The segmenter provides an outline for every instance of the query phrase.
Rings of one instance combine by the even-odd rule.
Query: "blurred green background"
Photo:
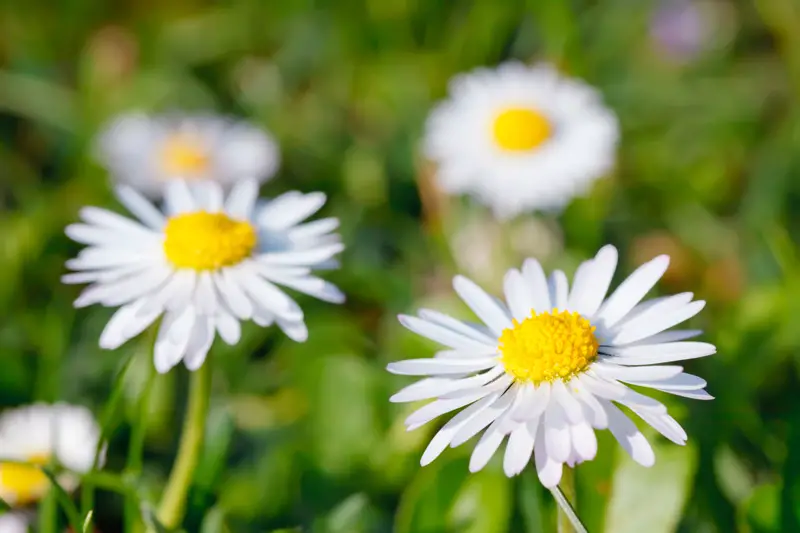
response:
[[[108,470],[121,472],[150,363],[147,334],[112,353],[99,350],[96,340],[111,311],[99,308],[72,310],[78,288],[59,284],[64,261],[79,249],[62,234],[84,204],[115,206],[105,172],[91,160],[91,140],[105,121],[124,110],[215,110],[244,117],[270,130],[280,142],[284,165],[263,193],[322,190],[330,197],[324,213],[340,217],[346,248],[342,270],[329,275],[349,296],[342,308],[302,298],[311,335],[307,344],[292,344],[276,329],[247,328],[239,347],[216,344],[212,354],[215,376],[208,441],[192,489],[187,528],[191,531],[300,531],[318,533],[531,533],[554,531],[554,506],[530,469],[519,478],[505,479],[498,457],[479,475],[467,475],[468,443],[422,469],[417,462],[436,424],[406,434],[401,421],[414,406],[388,404],[388,395],[410,381],[384,372],[389,360],[430,355],[433,347],[401,329],[394,315],[425,305],[463,316],[467,311],[452,296],[448,280],[461,271],[497,292],[504,270],[530,255],[569,272],[607,241],[621,248],[621,276],[660,252],[673,256],[659,292],[693,291],[710,304],[695,322],[720,349],[716,356],[686,363],[688,370],[707,378],[713,403],[661,397],[690,434],[689,445],[679,448],[649,431],[658,459],[651,470],[635,465],[603,431],[597,460],[578,467],[578,510],[592,532],[800,532],[800,251],[800,4],[795,0],[506,0],[191,1],[4,0],[0,7],[0,402],[4,406],[61,399],[90,406],[100,417],[122,364],[131,360],[109,453]],[[502,225],[467,200],[442,198],[430,188],[430,171],[418,154],[425,116],[455,73],[509,58],[550,62],[598,87],[620,118],[623,134],[617,171],[560,214],[527,215]],[[177,369],[153,382],[141,486],[155,500],[174,457],[186,391],[186,370]],[[116,494],[101,492],[95,516],[100,532],[120,531],[123,502]]]

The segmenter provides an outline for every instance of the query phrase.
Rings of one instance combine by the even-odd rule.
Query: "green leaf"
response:
[[[51,490],[55,495],[56,500],[66,515],[69,523],[73,531],[83,531],[83,521],[79,512],[68,493],[60,485],[56,476],[49,468],[38,466],[39,470],[48,477],[51,483]]]
[[[740,510],[744,515],[744,519],[752,530],[761,533],[781,533],[788,530],[782,529],[780,525],[780,499],[781,487],[776,484],[766,484],[756,487],[748,499],[744,502]]]
[[[228,533],[229,530],[225,522],[225,514],[223,509],[219,506],[215,506],[205,515],[200,528],[200,533]]]
[[[542,502],[542,494],[544,490],[534,469],[529,467],[520,477],[520,487],[518,493],[520,511],[525,525],[525,533],[542,533],[546,531],[545,526],[546,519],[544,506]]]
[[[511,482],[498,467],[498,463],[494,462],[482,471],[468,476],[453,502],[448,515],[449,530],[461,533],[504,533],[508,531],[512,506],[512,497]]]
[[[612,481],[612,493],[607,513],[605,530],[617,533],[641,533],[643,524],[647,524],[647,533],[672,533],[680,521],[683,509],[691,490],[691,484],[697,464],[697,451],[693,444],[681,447],[658,439],[653,445],[656,457],[655,465],[647,469],[631,460],[620,447],[617,454],[620,459]]]
[[[395,533],[440,533],[447,530],[449,510],[469,474],[467,459],[448,460],[447,455],[438,459],[426,467],[421,468],[402,495],[395,519]]]
[[[369,498],[363,493],[359,493],[350,496],[336,506],[326,517],[322,526],[319,530],[324,533],[367,533],[375,530],[376,526],[376,514],[374,509],[370,503]],[[319,529],[315,527],[314,532]]]

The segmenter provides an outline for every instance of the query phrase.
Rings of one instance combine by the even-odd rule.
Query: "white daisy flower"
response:
[[[49,490],[50,481],[39,468],[4,461],[19,461],[40,465],[58,464],[70,471],[59,475],[59,484],[67,490],[73,490],[79,482],[74,473],[85,473],[93,467],[100,431],[92,413],[84,407],[61,404],[36,404],[4,412],[0,417],[0,498],[11,505],[23,505],[37,501]]]
[[[193,182],[211,180],[227,186],[244,179],[265,180],[273,176],[279,165],[278,147],[269,135],[253,125],[227,117],[208,114],[149,116],[140,112],[119,116],[100,133],[97,148],[97,158],[118,181],[129,184],[149,196],[161,195],[165,183],[176,179]]]
[[[333,303],[341,303],[345,297],[335,286],[311,274],[311,270],[336,267],[334,256],[344,249],[335,231],[339,221],[333,217],[302,223],[324,205],[325,194],[290,192],[257,206],[258,185],[253,179],[237,183],[226,199],[218,182],[202,182],[191,188],[183,181],[170,182],[165,191],[165,215],[129,186],[117,187],[117,198],[139,220],[132,220],[101,208],[85,207],[80,212],[83,223],[68,226],[65,233],[74,240],[89,245],[66,265],[77,272],[63,276],[64,283],[92,283],[75,301],[76,308],[96,304],[118,308],[100,337],[100,347],[113,350],[138,334],[163,315],[154,350],[154,360],[157,371],[164,373],[181,361],[192,371],[202,366],[216,333],[231,346],[240,339],[240,321],[251,320],[264,327],[275,323],[291,338],[302,343],[308,335],[300,306],[276,285],[281,285]]]
[[[498,217],[507,218],[528,210],[561,208],[571,199],[587,190],[590,184],[613,168],[619,132],[616,115],[603,105],[600,94],[593,88],[579,81],[560,76],[552,67],[545,65],[530,67],[511,61],[493,70],[483,68],[455,77],[450,86],[450,97],[432,112],[427,123],[424,147],[426,156],[438,165],[436,177],[440,186],[449,193],[469,193],[491,208]]]
[[[17,511],[8,511],[0,515],[0,533],[28,533],[29,529],[30,518],[27,514]]]
[[[468,323],[431,310],[420,310],[418,317],[400,316],[402,325],[447,347],[433,358],[405,360],[388,364],[392,374],[428,376],[393,395],[393,402],[406,402],[436,398],[406,418],[408,430],[417,428],[444,414],[464,407],[437,432],[420,460],[426,466],[448,447],[455,447],[483,432],[471,456],[469,467],[472,472],[482,469],[508,435],[504,459],[505,474],[518,475],[533,457],[541,482],[550,489],[560,482],[563,463],[571,466],[594,458],[598,447],[594,429],[609,429],[634,460],[647,467],[654,463],[654,453],[645,437],[615,403],[625,406],[668,439],[682,446],[688,437],[663,404],[630,388],[629,384],[695,399],[711,399],[704,380],[668,363],[711,355],[717,351],[711,343],[685,341],[701,333],[696,330],[667,330],[696,315],[704,306],[704,301],[693,301],[691,292],[639,302],[667,270],[668,256],[659,256],[638,269],[605,299],[617,262],[617,250],[608,245],[578,268],[570,291],[566,274],[557,270],[547,279],[538,261],[528,258],[521,270],[511,269],[504,278],[505,303],[491,296],[461,275],[454,279],[454,289],[484,324]]]

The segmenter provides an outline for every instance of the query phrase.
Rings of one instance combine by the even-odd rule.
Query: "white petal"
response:
[[[218,312],[214,319],[216,329],[225,343],[232,346],[239,342],[241,335],[241,324],[235,317],[224,311],[218,309]]]
[[[655,461],[655,456],[651,446],[645,437],[636,427],[630,419],[615,406],[610,402],[601,399],[601,403],[608,414],[609,422],[609,429],[626,452],[638,463],[644,466],[649,467],[653,465]]]
[[[579,424],[575,424],[570,427],[573,449],[582,462],[594,459],[597,452],[597,439],[593,429],[588,423],[584,422]]]
[[[585,419],[581,405],[568,389],[566,385],[560,380],[554,380],[551,385],[551,390],[552,398],[559,404],[570,423],[577,424],[585,421]]]
[[[533,451],[536,432],[538,425],[533,428],[534,432],[532,434],[528,423],[521,423],[510,433],[503,464],[506,476],[511,477],[521,473],[530,460]]]
[[[236,281],[254,301],[278,317],[288,321],[296,321],[303,319],[303,313],[295,301],[274,285],[259,275],[252,269],[243,264],[236,272]]]
[[[494,423],[500,417],[510,408],[518,392],[516,388],[510,387],[494,402],[475,416],[457,431],[452,440],[450,446],[455,447],[459,446],[473,437],[490,424]],[[497,392],[492,394],[498,394]]]
[[[497,361],[495,357],[486,357],[478,359],[446,359],[428,358],[414,359],[392,362],[387,365],[387,370],[393,374],[404,375],[429,375],[452,374],[461,374],[475,372],[488,369],[497,365]]]
[[[550,301],[548,285],[544,272],[539,262],[534,259],[528,259],[523,263],[522,274],[530,287],[533,309],[538,313],[546,312],[551,310],[553,306]]]
[[[492,329],[497,335],[501,334],[503,330],[512,326],[509,314],[502,304],[489,295],[473,282],[467,278],[460,276],[456,276],[453,281],[453,286],[455,290],[460,297],[484,323]]]
[[[541,482],[546,488],[551,489],[557,486],[561,479],[563,463],[554,459],[550,454],[544,438],[545,428],[544,424],[540,424],[538,430],[534,450],[535,462],[538,476]]]
[[[273,230],[279,230],[288,228],[307,218],[316,212],[325,204],[326,198],[325,194],[320,192],[301,194],[292,191],[276,198],[263,207],[257,216],[258,225]]]
[[[610,328],[620,320],[651,290],[666,271],[669,264],[669,256],[661,255],[641,266],[628,277],[616,290],[601,307],[594,319],[595,321],[602,322],[606,328]]]
[[[614,330],[618,333],[626,329],[630,326],[634,328],[639,328],[642,324],[646,324],[659,317],[681,308],[688,304],[692,301],[694,294],[690,292],[686,292],[673,295],[659,297],[638,303],[620,322],[615,325]]]
[[[345,300],[345,296],[335,285],[320,278],[313,276],[293,277],[280,275],[273,273],[267,276],[271,281],[330,303],[342,304]]]
[[[427,423],[439,416],[475,402],[491,394],[498,394],[488,389],[485,389],[478,392],[458,398],[445,400],[439,399],[429,403],[410,414],[405,421],[406,426],[418,426]]]
[[[672,330],[661,332],[642,340],[626,346],[635,346],[649,344],[657,344],[681,341],[696,337],[702,334],[703,330]]]
[[[596,361],[592,366],[592,370],[596,373],[602,376],[623,381],[631,380],[654,380],[667,379],[680,374],[684,369],[680,366],[643,366],[641,367],[619,366],[610,362],[615,360],[610,358],[607,362]]]
[[[641,394],[617,382],[609,381],[602,378],[595,378],[585,374],[582,378],[582,383],[593,393],[601,398],[603,398],[616,401],[625,405],[636,406],[657,413],[666,413],[666,406],[651,397]]]
[[[598,311],[608,291],[617,265],[618,255],[616,248],[611,245],[606,245],[599,250],[593,261],[590,276],[591,280],[587,287],[581,291],[579,302],[575,302],[575,309],[584,316],[591,317]],[[574,286],[572,293],[576,293]]]
[[[330,233],[338,228],[340,224],[339,219],[332,217],[328,217],[317,220],[296,226],[288,230],[287,237],[292,241],[296,243],[318,238]]]
[[[683,322],[694,316],[702,310],[705,305],[705,301],[695,301],[678,309],[653,318],[654,319],[637,327],[624,327],[620,333],[616,335],[611,344],[619,345],[639,341]]]
[[[190,335],[195,319],[195,313],[192,306],[188,306],[179,313],[168,312],[163,317],[154,349],[154,362],[156,369],[159,373],[165,373],[177,364],[183,357],[190,340]]]
[[[462,427],[472,418],[492,403],[497,399],[497,395],[491,395],[467,407],[457,414],[442,427],[434,436],[420,459],[420,465],[425,466],[437,458],[449,445],[457,431]]]
[[[406,315],[399,315],[398,319],[403,326],[417,334],[452,348],[469,350],[488,349],[487,344],[465,335],[460,331],[445,327],[423,319]]]
[[[576,311],[582,314],[583,300],[592,284],[592,281],[594,265],[593,260],[588,260],[582,262],[577,268],[573,278],[573,283],[567,299],[566,309],[570,311]]]
[[[213,342],[215,329],[214,328],[211,317],[203,316],[198,316],[193,328],[183,361],[187,369],[191,371],[197,370],[204,362]]]
[[[608,425],[608,420],[606,412],[602,407],[598,399],[590,392],[586,389],[579,377],[571,380],[569,384],[571,391],[584,407],[584,417],[589,420],[593,428],[598,429],[606,429]]]
[[[195,290],[194,299],[194,303],[198,313],[202,315],[213,315],[217,312],[218,306],[217,297],[212,278],[209,271],[204,271],[199,273]]]
[[[79,212],[80,218],[90,224],[110,229],[127,234],[132,235],[146,237],[152,235],[152,231],[145,226],[139,223],[111,211],[104,209],[93,207],[84,207]]]
[[[312,266],[330,259],[335,255],[341,252],[344,248],[343,243],[334,243],[305,250],[294,250],[278,252],[270,252],[262,254],[258,256],[258,261],[265,264],[272,265],[305,265]]]
[[[416,401],[433,398],[454,391],[468,389],[476,386],[485,385],[500,375],[504,372],[502,366],[497,365],[488,371],[477,375],[462,379],[436,378],[430,378],[421,380],[400,390],[390,398],[390,402],[405,402]]]
[[[715,398],[703,389],[690,391],[686,390],[679,390],[666,388],[662,388],[652,387],[666,393],[674,395],[688,398],[698,400],[712,400]]]
[[[551,402],[544,414],[545,438],[546,446],[551,457],[560,462],[566,461],[569,456],[571,449],[571,441],[568,421],[565,414],[559,404],[555,402]]]
[[[690,391],[704,388],[707,384],[705,380],[697,376],[687,373],[683,373],[666,379],[650,380],[624,380],[629,383],[635,385],[663,390],[685,390]]]
[[[89,287],[75,300],[74,305],[78,308],[97,303],[107,306],[118,306],[137,299],[161,287],[173,274],[172,269],[164,265],[159,265],[143,270],[142,272],[112,283],[97,284]]]
[[[533,298],[521,273],[515,269],[511,269],[505,274],[504,281],[504,292],[507,303],[513,317],[519,321],[521,321],[531,316],[533,305]]]
[[[302,319],[296,320],[288,320],[281,318],[276,318],[276,323],[278,326],[288,337],[296,342],[305,342],[308,338],[308,330],[306,324]]]
[[[227,214],[236,219],[243,220],[249,220],[252,215],[258,195],[258,185],[256,181],[251,179],[247,179],[238,182],[234,185],[225,202],[224,209]]]
[[[481,324],[475,324],[456,319],[440,312],[428,309],[420,309],[418,312],[419,317],[462,334],[488,346],[495,348],[497,347],[497,339],[487,327]]]
[[[687,435],[684,429],[672,417],[667,414],[657,415],[645,410],[633,408],[630,409],[665,437],[671,441],[679,445],[685,445],[687,439]]]
[[[224,269],[212,274],[218,292],[225,303],[235,316],[242,320],[248,320],[253,316],[254,310],[253,304],[239,285],[236,280],[235,274],[228,269]]]
[[[526,421],[539,418],[549,405],[551,393],[551,387],[550,383],[545,381],[536,386],[532,384],[527,384],[522,387],[520,393],[521,397],[511,414],[511,418],[518,421]]]
[[[475,447],[470,457],[469,468],[470,472],[474,473],[483,469],[497,450],[505,437],[505,433],[500,431],[501,419],[495,419],[481,437]]]
[[[658,364],[704,357],[716,353],[716,347],[709,343],[689,341],[659,344],[609,348],[603,347],[602,351],[613,357],[604,358],[604,360],[618,365],[631,366]]]
[[[116,195],[120,202],[135,216],[143,223],[153,229],[159,229],[163,227],[166,221],[162,213],[149,201],[131,187],[123,185],[116,188]]]
[[[550,300],[554,308],[562,311],[567,309],[567,304],[569,288],[568,280],[565,273],[559,269],[552,272],[548,281],[548,285]]]
[[[138,300],[121,307],[114,313],[105,327],[100,337],[99,342],[100,347],[105,349],[112,350],[117,348],[129,339],[134,337],[140,333],[148,326],[154,322],[156,318],[160,315],[160,311],[138,314],[142,308],[143,300]]]
[[[182,180],[170,180],[165,187],[164,192],[164,196],[165,208],[170,215],[176,215],[182,213],[191,212],[196,210],[196,203],[186,183]]]

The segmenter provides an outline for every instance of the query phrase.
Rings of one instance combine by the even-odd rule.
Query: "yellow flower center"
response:
[[[29,457],[25,460],[32,465],[26,465],[4,462],[0,462],[0,490],[5,496],[13,500],[13,504],[23,505],[37,501],[45,494],[49,487],[49,481],[46,475],[38,468],[33,465],[47,465],[50,460],[49,454],[36,454]]]
[[[493,124],[493,132],[495,141],[500,148],[509,151],[528,151],[537,147],[550,138],[552,131],[551,123],[544,115],[532,109],[519,107],[512,107],[504,110],[497,115]]]
[[[170,175],[178,176],[182,178],[191,178],[201,176],[208,168],[210,159],[206,151],[200,143],[188,136],[178,134],[167,138],[163,145],[161,154],[163,170]]]
[[[255,228],[249,222],[234,220],[222,213],[209,213],[200,211],[178,215],[169,219],[165,227],[164,251],[168,260],[177,268],[188,268],[196,270],[213,270],[237,264],[250,255],[257,244],[257,234]]]
[[[577,313],[554,311],[535,314],[521,322],[513,321],[513,327],[503,330],[499,340],[499,349],[501,353],[501,360],[507,373],[519,381],[538,383],[558,379],[566,381],[585,370],[597,356],[599,344],[594,334],[595,329],[586,318]]]

